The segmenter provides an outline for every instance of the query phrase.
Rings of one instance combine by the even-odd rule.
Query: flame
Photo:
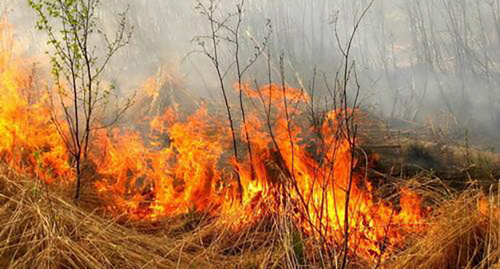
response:
[[[0,50],[0,104],[0,155],[1,159],[15,169],[37,176],[47,182],[52,182],[56,179],[66,180],[72,178],[72,169],[69,163],[68,153],[64,143],[61,138],[56,127],[51,123],[51,114],[46,102],[46,95],[35,92],[33,83],[34,77],[27,71],[26,64],[16,56],[10,47],[3,44]],[[1,37],[11,36],[9,25],[4,22],[0,26]],[[61,131],[65,130],[63,125]]]
[[[150,219],[195,211],[207,212],[214,215],[228,215],[238,211],[238,220],[233,225],[236,230],[271,214],[290,214],[284,208],[288,202],[293,208],[291,216],[306,234],[321,237],[334,244],[343,242],[345,236],[346,214],[349,233],[349,244],[357,255],[368,258],[390,253],[403,243],[405,234],[420,229],[424,213],[420,208],[420,198],[408,189],[402,189],[399,208],[373,197],[370,183],[363,174],[352,170],[359,162],[353,155],[352,142],[339,133],[340,120],[346,112],[334,111],[327,113],[319,129],[321,138],[315,139],[313,127],[305,127],[295,123],[302,116],[300,108],[309,98],[302,90],[276,85],[266,85],[257,90],[242,84],[246,96],[269,107],[268,113],[273,122],[268,122],[260,110],[248,111],[246,127],[241,123],[238,141],[245,141],[245,130],[249,133],[252,158],[245,152],[246,157],[236,160],[231,153],[231,134],[227,122],[223,117],[211,115],[204,106],[184,120],[172,109],[168,109],[163,116],[150,120],[148,136],[137,132],[115,130],[110,133],[101,133],[97,139],[98,149],[94,159],[102,161],[97,164],[98,174],[103,178],[97,184],[99,191],[114,198],[112,209],[120,212],[127,211],[133,218]],[[238,194],[238,178],[243,186],[242,194]],[[348,200],[347,191],[350,180],[352,182]],[[286,194],[282,186],[286,186]]]
[[[228,128],[207,125],[209,121],[217,122],[214,118],[208,115],[206,109],[202,108],[184,122],[175,122],[173,110],[167,110],[163,117],[152,120],[151,125],[156,133],[149,136],[149,145],[146,145],[140,134],[136,132],[129,132],[121,133],[116,129],[111,136],[101,132],[96,140],[102,150],[97,150],[102,156],[95,155],[94,158],[104,160],[97,165],[98,172],[104,179],[97,183],[99,190],[104,193],[112,193],[117,200],[114,207],[124,209],[131,213],[150,218],[160,216],[184,213],[194,208],[200,211],[206,211],[210,207],[219,205],[220,197],[215,194],[217,179],[221,179],[221,172],[216,169],[217,163],[224,150],[221,131]],[[171,123],[167,134],[163,124]],[[143,202],[147,202],[147,207],[139,206]],[[211,134],[218,133],[220,137]],[[128,197],[134,197],[130,202]],[[135,199],[139,203],[132,203]]]
[[[248,142],[252,153],[244,147],[239,147],[240,155],[238,159],[233,156],[231,131],[225,117],[211,114],[206,107],[200,107],[192,116],[180,115],[173,109],[167,109],[162,116],[146,120],[148,126],[140,125],[135,129],[117,128],[109,131],[99,130],[94,135],[90,160],[95,166],[95,189],[110,202],[106,206],[111,212],[126,213],[133,219],[153,219],[187,213],[194,210],[220,216],[237,213],[237,220],[233,225],[234,230],[252,224],[266,216],[276,214],[289,216],[305,234],[324,240],[330,244],[341,246],[346,238],[346,224],[348,233],[348,245],[351,253],[369,259],[387,255],[403,245],[406,234],[420,229],[424,213],[420,208],[420,198],[410,190],[403,188],[398,207],[374,196],[370,182],[358,167],[361,161],[356,155],[353,146],[356,141],[343,133],[342,121],[347,113],[353,115],[358,112],[337,110],[325,114],[321,123],[316,126],[307,126],[303,110],[309,98],[303,90],[281,85],[265,85],[256,90],[246,84],[234,88],[241,89],[254,106],[247,108],[246,124],[238,123],[237,138],[239,146]],[[32,92],[29,73],[21,61],[12,59],[11,52],[2,50],[0,61],[0,128],[0,158],[15,168],[38,176],[48,182],[73,180],[73,169],[65,144],[58,132],[67,132],[64,124],[57,126],[51,120],[54,115],[47,107],[47,97],[43,94],[32,100],[25,92]],[[154,83],[150,80],[146,85],[147,94],[154,95]],[[239,181],[243,188],[240,194]],[[248,131],[249,142],[245,139]]]

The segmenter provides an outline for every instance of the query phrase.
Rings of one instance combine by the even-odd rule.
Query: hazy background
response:
[[[466,130],[486,138],[485,146],[498,144],[500,135],[500,0],[376,0],[363,21],[354,43],[353,54],[362,88],[363,105],[380,116],[424,123],[431,118],[438,122],[459,126],[456,136],[461,139]],[[195,11],[195,0],[103,0],[101,17],[105,28],[111,32],[116,18],[113,14],[130,6],[129,21],[134,27],[134,34],[130,44],[115,57],[107,73],[108,78],[115,81],[124,92],[136,89],[149,77],[168,72],[191,91],[203,97],[218,99],[220,95],[214,69],[203,55],[194,52],[198,47],[191,39],[209,32],[207,21]],[[270,19],[273,31],[270,44],[274,68],[277,68],[278,57],[282,52],[286,59],[287,81],[291,86],[309,88],[314,68],[325,73],[330,82],[341,63],[332,21],[338,21],[337,29],[342,43],[348,37],[356,20],[370,0],[246,0],[243,30],[246,41],[242,43],[249,56],[253,53],[249,35],[260,41],[266,32],[265,21]],[[16,36],[26,55],[41,55],[46,49],[42,34],[33,30],[35,15],[29,8],[26,0],[0,0],[0,7],[15,27]],[[266,61],[264,56],[248,73],[247,80],[258,79],[265,83]],[[222,0],[222,10],[233,10],[238,0]],[[325,92],[323,75],[318,75],[315,85],[318,93]],[[231,48],[223,48],[223,64],[230,64]],[[279,80],[275,71],[274,78]]]

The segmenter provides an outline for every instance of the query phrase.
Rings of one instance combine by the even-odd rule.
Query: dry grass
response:
[[[324,263],[314,240],[303,237],[286,217],[273,216],[243,230],[235,231],[227,228],[231,223],[231,216],[216,218],[197,213],[151,222],[132,222],[117,218],[106,217],[91,208],[100,208],[94,197],[77,205],[60,190],[48,190],[42,185],[31,179],[22,177],[5,167],[0,167],[0,268],[298,268],[322,268]],[[408,247],[380,266],[387,268],[498,268],[500,264],[499,238],[500,226],[500,205],[498,196],[491,191],[489,197],[476,190],[471,190],[450,196],[449,191],[428,190],[427,196],[439,205],[429,219],[428,231],[409,240]],[[352,261],[350,268],[366,268],[362,261]],[[490,206],[477,206],[480,200],[489,199]]]
[[[235,266],[242,268],[273,267],[277,268],[292,267],[295,262],[290,260],[290,254],[285,252],[272,220],[267,220],[246,230],[235,232],[227,228],[231,220],[231,216],[217,219],[201,214],[193,213],[175,218],[140,222],[126,221],[124,217],[106,218],[94,208],[99,208],[99,203],[88,196],[78,205],[73,203],[69,191],[48,189],[39,182],[22,176],[4,166],[0,166],[0,268],[231,268]],[[288,250],[294,250],[289,245]]]
[[[31,180],[23,178],[3,168],[0,178],[0,268],[7,268],[143,268],[147,267],[166,268],[171,268],[181,264],[201,266],[206,262],[179,255],[179,250],[173,242],[164,237],[146,236],[133,230],[117,224],[112,220],[106,220],[91,212],[84,211],[63,197],[52,193],[48,197],[46,192],[42,187]]]
[[[499,247],[500,231],[500,196],[492,190],[488,196],[479,191],[470,189],[450,199],[442,201],[432,217],[428,220],[428,229],[425,234],[412,238],[408,248],[394,257],[385,267],[389,268],[496,268],[500,268],[500,251]]]

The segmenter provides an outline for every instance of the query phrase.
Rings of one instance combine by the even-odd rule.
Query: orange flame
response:
[[[417,229],[422,220],[419,197],[409,190],[402,190],[399,210],[385,202],[375,200],[371,193],[372,187],[363,175],[351,170],[357,162],[352,153],[352,143],[338,132],[340,112],[334,111],[327,114],[320,128],[321,139],[314,140],[312,128],[304,128],[293,122],[302,115],[298,107],[308,100],[308,96],[300,90],[276,85],[265,86],[258,90],[251,89],[248,85],[242,85],[246,96],[272,108],[268,112],[274,121],[268,124],[259,111],[248,111],[247,123],[253,160],[252,166],[248,156],[238,161],[231,156],[231,133],[224,118],[213,116],[203,107],[185,120],[178,119],[173,110],[167,110],[163,117],[153,119],[150,124],[150,135],[145,137],[137,132],[114,131],[110,134],[101,133],[97,139],[101,156],[93,156],[97,160],[104,160],[97,165],[98,173],[104,178],[97,184],[101,193],[114,196],[113,208],[119,212],[126,211],[136,218],[154,218],[189,212],[195,210],[221,215],[238,210],[239,220],[236,228],[252,223],[269,214],[287,214],[283,209],[284,203],[292,203],[295,208],[292,216],[304,231],[311,236],[320,236],[332,243],[341,243],[345,235],[345,215],[348,214],[349,245],[354,246],[350,251],[367,258],[389,253],[402,243],[406,233]],[[243,191],[239,202],[237,183],[238,178],[242,181]],[[242,125],[238,140],[245,141],[245,129]],[[347,199],[347,188],[352,179],[351,190]],[[288,120],[284,100],[288,100]],[[280,186],[287,186],[285,194]]]
[[[30,174],[35,175],[47,182],[51,182],[56,179],[63,179],[72,178],[72,170],[68,162],[69,160],[67,150],[56,128],[51,122],[51,114],[46,104],[45,96],[34,92],[33,77],[24,66],[26,64],[15,56],[10,48],[2,46],[0,50],[0,93],[0,158],[12,167]],[[9,24],[3,23],[0,27],[1,36],[8,35]]]
[[[420,209],[420,198],[409,190],[402,190],[399,208],[373,197],[370,183],[363,174],[354,169],[359,161],[354,154],[352,139],[343,135],[341,119],[349,112],[333,111],[326,114],[320,126],[307,126],[303,108],[309,98],[302,90],[278,85],[268,85],[256,90],[245,84],[240,87],[253,104],[261,104],[263,109],[248,108],[246,126],[240,124],[241,129],[238,133],[238,144],[250,143],[252,159],[242,146],[238,161],[231,154],[232,141],[229,126],[223,116],[211,115],[204,106],[184,120],[171,109],[167,109],[162,116],[149,120],[149,133],[117,128],[108,132],[101,130],[94,134],[94,143],[90,158],[96,169],[96,191],[112,200],[107,208],[114,212],[126,212],[134,219],[152,219],[186,213],[194,210],[222,216],[237,211],[236,229],[249,225],[270,214],[287,214],[308,236],[319,237],[334,245],[341,245],[345,238],[345,226],[348,226],[350,252],[369,259],[392,252],[404,242],[405,234],[417,230],[422,221],[423,213]],[[9,53],[2,52],[0,59],[0,126],[0,158],[15,168],[34,174],[49,182],[72,179],[73,172],[65,145],[57,131],[66,131],[64,125],[57,127],[50,120],[52,116],[43,97],[31,101],[22,91],[29,90],[29,75],[21,63],[12,60]],[[238,193],[238,179],[243,187],[242,194]],[[246,130],[250,139],[246,141]]]

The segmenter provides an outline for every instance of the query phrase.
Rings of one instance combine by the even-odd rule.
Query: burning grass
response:
[[[148,236],[118,224],[112,219],[104,219],[93,212],[77,206],[65,197],[46,190],[43,183],[26,178],[11,171],[3,166],[0,181],[0,267],[5,268],[107,268],[111,267],[128,268],[140,268],[144,266],[163,268],[172,268],[179,264],[197,264],[187,256],[178,256],[179,250],[172,244],[172,240],[164,237]]]
[[[409,258],[421,255],[428,266],[461,265],[470,258],[477,265],[492,265],[497,256],[497,237],[491,235],[497,226],[498,204],[495,198],[479,200],[473,195],[456,197],[451,201],[472,205],[467,207],[482,214],[463,214],[464,207],[448,206],[447,202],[431,204],[438,209],[429,219],[430,210],[421,204],[435,192],[417,192],[411,188],[396,185],[390,197],[373,189],[368,173],[370,159],[357,147],[358,139],[346,134],[346,117],[358,117],[358,111],[344,108],[324,112],[316,124],[307,123],[305,113],[309,98],[305,92],[285,85],[241,86],[248,101],[254,103],[254,109],[247,111],[247,123],[238,123],[237,140],[233,141],[226,121],[210,113],[204,105],[191,115],[181,115],[169,108],[160,116],[138,119],[148,130],[121,127],[93,132],[92,149],[84,164],[82,178],[87,185],[81,200],[75,205],[67,195],[73,183],[75,165],[60,136],[68,127],[53,120],[60,113],[47,105],[47,95],[38,93],[23,62],[6,52],[0,58],[0,158],[4,164],[0,176],[0,265],[5,267],[132,268],[155,267],[232,267],[236,264],[245,267],[277,267],[282,268],[340,266],[348,254],[350,267],[398,264],[408,264]],[[427,238],[437,232],[433,228],[454,225],[451,233],[438,233],[447,242],[456,242],[457,248],[444,244],[446,251],[434,251]],[[240,149],[240,157],[229,154],[232,143],[247,150]],[[432,263],[447,257],[450,263]],[[477,239],[475,244],[470,244],[470,238]],[[474,200],[481,201],[473,208]],[[262,109],[255,108],[260,102]]]
[[[104,217],[95,210],[97,204],[88,193],[85,199],[76,206],[63,190],[47,189],[44,183],[20,175],[3,165],[0,172],[0,266],[4,268],[215,268],[294,268],[301,265],[310,268],[322,267],[321,249],[313,238],[303,234],[293,223],[290,218],[275,215],[239,231],[228,229],[230,223],[239,220],[233,216],[214,218],[194,212],[173,218],[165,218],[154,221],[126,221],[122,218]],[[427,187],[425,196],[439,203],[432,215],[426,221],[426,231],[412,236],[404,249],[378,265],[385,268],[493,268],[500,265],[499,236],[500,205],[498,195],[491,194],[487,196],[480,191],[472,189],[443,198],[443,192],[432,191]],[[349,267],[360,268],[378,263],[355,258]]]
[[[91,151],[83,166],[82,179],[104,202],[101,207],[117,217],[125,213],[131,220],[154,220],[196,212],[223,219],[232,215],[236,220],[227,224],[228,228],[235,232],[244,230],[274,215],[284,215],[293,229],[322,242],[324,250],[332,258],[341,246],[353,256],[360,256],[369,260],[379,257],[383,260],[402,244],[407,234],[421,230],[422,218],[425,213],[420,208],[420,197],[407,190],[401,190],[398,208],[388,202],[373,196],[370,181],[359,169],[364,160],[356,152],[354,138],[345,135],[342,122],[350,111],[335,110],[324,113],[321,125],[311,126],[305,123],[303,112],[309,98],[303,90],[273,84],[255,88],[243,85],[247,98],[268,108],[265,115],[258,109],[247,111],[248,126],[241,124],[235,143],[249,147],[239,158],[230,156],[231,135],[226,121],[201,107],[192,115],[179,115],[169,108],[161,117],[140,120],[149,122],[149,129],[144,132],[123,128],[95,131]],[[52,121],[59,113],[47,106],[45,94],[30,100],[30,93],[37,91],[28,82],[30,77],[19,62],[9,59],[0,68],[0,88],[4,93],[0,100],[3,105],[0,109],[0,153],[2,160],[18,171],[56,185],[64,185],[72,182],[74,161],[65,149],[65,143],[58,134],[68,128],[63,121]],[[287,111],[287,102],[294,110]]]

